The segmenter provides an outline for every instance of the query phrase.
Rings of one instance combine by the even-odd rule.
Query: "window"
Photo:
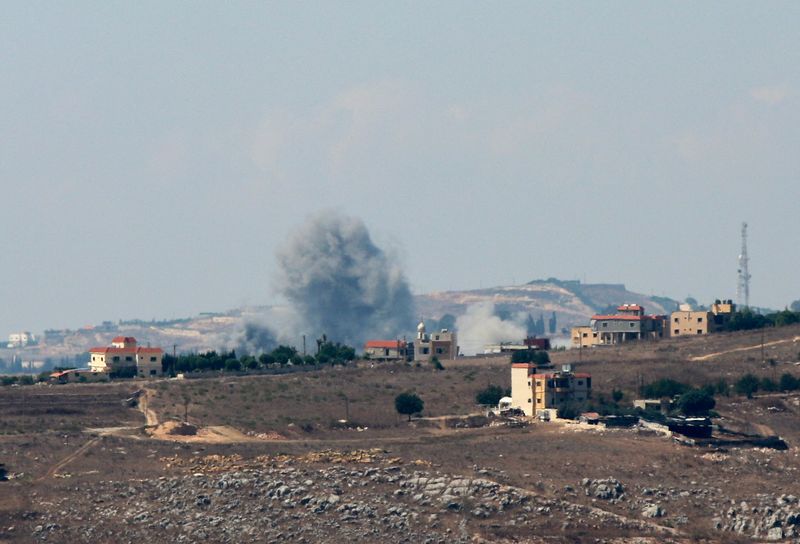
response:
[[[578,386],[582,386],[583,385],[583,381],[582,380],[578,380],[577,383]]]
[[[126,355],[125,360],[128,362],[132,361],[132,357],[131,356],[127,356]]]
[[[541,404],[542,399],[541,398],[537,398],[537,404]]]
[[[674,322],[677,323],[679,322],[679,318],[677,316],[675,319],[674,317]]]
[[[635,323],[634,322],[630,322],[632,323],[629,323],[630,328],[631,328],[635,327]]]
[[[151,356],[150,359],[151,362],[156,362],[157,358],[155,356]]]
[[[118,356],[114,356],[113,358],[113,362],[118,362],[120,361],[120,357]]]
[[[697,320],[698,323],[702,323],[703,322],[703,318],[702,317],[698,317]]]
[[[597,338],[598,334],[599,333],[594,332],[596,333],[593,333],[593,338]]]
[[[603,322],[602,325],[603,328],[607,328],[608,324],[607,322]]]
[[[435,335],[435,340],[439,341],[438,340],[440,339],[439,335]]]
[[[528,381],[527,385],[530,386],[531,386],[531,381]]]
[[[701,335],[702,333],[703,335],[703,331],[701,330],[697,330],[697,334]]]
[[[92,361],[95,361],[96,359],[96,357],[94,356],[92,356]]]
[[[157,374],[157,371],[155,369],[151,369],[150,371],[150,375],[153,376]]]
[[[674,331],[674,335],[679,335],[679,329],[675,329]]]
[[[430,351],[428,347],[424,347],[423,349],[422,347],[422,353],[425,354],[429,354]]]
[[[581,335],[585,338],[588,337],[588,333],[585,333],[585,332]]]
[[[532,402],[532,399],[529,398],[527,402],[530,403]]]
[[[541,387],[542,382],[537,380],[536,382],[536,386],[539,387]]]
[[[442,354],[444,353],[444,349],[440,347],[437,347],[436,349],[436,353],[438,354]]]

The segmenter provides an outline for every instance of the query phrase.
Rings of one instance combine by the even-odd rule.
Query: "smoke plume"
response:
[[[365,225],[358,219],[329,212],[314,217],[293,234],[278,255],[279,272],[278,288],[299,314],[305,330],[312,335],[327,334],[329,339],[360,347],[366,338],[393,339],[413,329],[413,300],[408,284],[397,263],[374,244]]]
[[[277,340],[273,331],[266,326],[255,322],[246,322],[237,342],[237,347],[238,351],[244,354],[256,355],[273,350],[278,344]]]
[[[494,305],[490,302],[481,302],[469,306],[464,314],[457,318],[456,325],[461,351],[466,355],[472,355],[483,352],[485,344],[496,344],[502,342],[521,342],[526,336],[526,328],[523,321],[503,320],[494,313]]]

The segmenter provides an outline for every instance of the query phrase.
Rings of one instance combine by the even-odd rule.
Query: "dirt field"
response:
[[[406,421],[394,412],[393,399],[400,392],[413,389],[425,400],[425,417],[473,414],[475,392],[490,383],[509,386],[508,360],[494,358],[445,364],[445,371],[399,364],[338,368],[294,375],[0,388],[0,458],[13,478],[0,484],[0,542],[118,542],[165,541],[192,542],[353,542],[589,542],[641,538],[651,542],[704,541],[747,542],[760,539],[791,539],[800,521],[797,480],[800,463],[800,395],[764,394],[750,400],[734,395],[717,399],[722,424],[750,431],[774,431],[788,442],[789,450],[737,449],[714,450],[685,446],[650,430],[605,430],[579,424],[541,423],[521,428],[491,427],[465,429]],[[620,387],[631,399],[639,383],[667,376],[697,385],[725,378],[732,382],[746,372],[773,377],[787,371],[797,375],[800,327],[766,331],[763,363],[760,331],[553,354],[554,364],[572,363],[592,375],[596,395]],[[126,403],[144,385],[137,406]]]

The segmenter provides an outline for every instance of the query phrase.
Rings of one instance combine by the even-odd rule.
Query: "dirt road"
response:
[[[695,356],[690,358],[691,361],[703,361],[718,357],[722,355],[738,352],[748,351],[762,348],[762,347],[768,347],[781,344],[800,341],[800,336],[796,336],[793,338],[773,341],[762,344],[760,343],[755,345],[727,350],[699,356]]]

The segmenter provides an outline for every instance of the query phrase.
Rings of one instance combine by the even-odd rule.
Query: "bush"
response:
[[[624,395],[624,393],[620,390],[616,389],[612,390],[612,398],[614,402],[614,403],[618,403],[623,399]]]
[[[433,356],[430,361],[433,367],[437,370],[444,370],[444,367],[437,356]]]
[[[768,377],[763,377],[759,386],[761,390],[768,392],[773,392],[778,391],[779,387],[775,381]]]
[[[137,375],[137,370],[135,366],[127,366],[111,372],[109,374],[110,379],[128,379],[133,378]]]
[[[424,405],[424,401],[414,393],[406,392],[398,395],[395,399],[395,408],[398,413],[408,416],[408,420],[410,421],[412,415],[422,412]]]
[[[691,416],[696,416],[707,415],[709,411],[713,409],[716,403],[714,397],[707,391],[703,389],[695,389],[687,392],[681,395],[677,402],[678,408],[684,415]]]
[[[543,350],[538,350],[529,349],[525,350],[514,351],[511,358],[511,363],[531,363],[543,366],[549,364],[550,362],[549,354]]]
[[[755,375],[748,373],[736,382],[735,387],[737,393],[744,395],[748,398],[752,398],[753,394],[759,390],[760,380]]]
[[[480,405],[489,405],[496,406],[499,402],[501,398],[505,396],[505,391],[501,386],[491,384],[485,388],[479,391],[476,395],[476,402]]]
[[[642,393],[646,398],[652,398],[654,399],[666,397],[671,398],[682,394],[688,391],[690,387],[684,384],[671,379],[661,379],[648,385],[644,386]]]
[[[781,390],[786,391],[791,391],[795,390],[800,389],[800,379],[796,378],[792,375],[788,373],[784,373],[780,379],[779,386]]]
[[[224,368],[226,371],[235,372],[241,370],[241,364],[239,360],[231,358],[226,360],[224,364]]]

